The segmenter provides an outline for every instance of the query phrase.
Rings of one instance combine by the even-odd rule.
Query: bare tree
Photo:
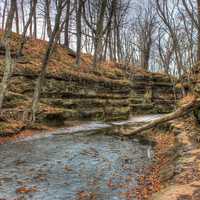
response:
[[[81,40],[82,34],[82,12],[84,4],[84,1],[82,0],[78,0],[77,3],[78,9],[77,7],[76,16],[76,21],[77,37],[77,43],[76,48],[77,46],[76,55],[76,65],[79,66],[80,66],[81,56],[81,50],[82,38]]]
[[[20,5],[22,16],[22,25],[23,29],[22,29],[24,32],[23,28],[24,30],[25,24],[25,20],[24,7],[24,0],[21,0]]]
[[[69,29],[70,15],[71,14],[70,11],[71,5],[71,1],[69,0],[67,2],[65,18],[64,34],[64,46],[67,48],[69,48]]]
[[[16,0],[12,0],[11,3],[10,9],[8,14],[6,23],[6,27],[3,39],[2,38],[1,45],[4,49],[5,47],[5,67],[3,76],[0,87],[0,109],[2,109],[3,101],[6,94],[7,89],[10,78],[12,74],[12,71],[14,67],[15,63],[16,62],[12,59],[11,54],[10,44],[9,44],[11,36],[12,28],[13,21],[16,9]]]
[[[196,0],[196,5],[197,11],[195,14],[194,5],[193,7],[193,2],[190,0],[188,0],[186,3],[186,0],[182,0],[182,2],[190,18],[194,23],[194,24],[196,27],[198,34],[197,48],[198,46],[197,51],[197,59],[200,60],[200,0]]]
[[[20,30],[19,32],[19,17],[17,4],[17,0],[15,2],[15,17],[16,27],[16,31],[19,35]]]
[[[161,27],[158,32],[157,40],[158,38],[157,46],[159,54],[159,57],[161,62],[159,63],[162,67],[167,75],[170,75],[170,65],[172,61],[172,57],[174,52],[174,48],[172,40],[170,36],[166,34],[165,29],[164,31]]]
[[[177,24],[175,23],[175,19],[174,15],[175,11],[174,7],[177,5],[173,5],[173,7],[170,11],[169,6],[167,1],[163,1],[161,4],[160,0],[156,0],[157,10],[158,8],[158,14],[165,25],[169,32],[173,42],[174,50],[176,61],[178,73],[179,77],[181,81],[181,86],[183,96],[185,96],[185,90],[183,84],[182,75],[184,71],[184,67],[182,61],[182,57],[180,49],[180,44],[178,39],[177,28]]]
[[[39,100],[42,88],[44,82],[47,69],[49,60],[52,53],[55,47],[55,43],[58,41],[60,33],[62,29],[64,24],[63,22],[61,23],[62,12],[64,8],[66,5],[66,0],[57,0],[56,4],[57,6],[57,12],[55,18],[55,22],[53,30],[51,33],[48,44],[45,54],[42,61],[41,71],[38,78],[36,82],[36,85],[34,91],[33,99],[32,103],[30,120],[34,123],[36,119],[36,114],[38,107]]]
[[[153,41],[153,34],[155,33],[156,27],[156,18],[155,11],[151,2],[148,5],[148,7],[143,9],[143,7],[140,11],[141,14],[138,17],[136,23],[137,21],[137,29],[139,38],[141,55],[141,65],[143,69],[148,70],[149,65],[149,61],[150,57],[151,49]]]
[[[3,9],[2,20],[2,29],[4,29],[5,20],[6,16],[6,12],[8,1],[9,0],[5,0]]]
[[[45,18],[47,26],[47,34],[50,39],[52,32],[51,22],[50,13],[51,0],[45,0]]]
[[[83,13],[84,19],[86,23],[94,34],[94,51],[93,66],[96,67],[98,62],[101,60],[102,56],[103,49],[103,45],[102,41],[104,34],[105,36],[106,31],[111,24],[113,16],[114,11],[116,8],[117,2],[116,0],[112,0],[109,10],[108,7],[108,0],[97,1],[99,2],[95,4],[96,3],[90,4],[92,3],[88,0],[87,2],[87,6],[88,10],[87,11],[88,13],[86,14],[86,6],[84,6]],[[107,20],[105,23],[106,12],[109,11]],[[98,13],[96,14],[96,18],[92,17],[94,16],[92,15],[96,13],[94,12]],[[91,9],[91,7],[93,4],[93,9]],[[92,12],[91,10],[93,10],[93,13]],[[87,16],[88,14],[88,18]],[[88,19],[89,17],[89,21]]]
[[[37,0],[31,0],[31,5],[28,19],[26,24],[25,25],[22,35],[19,49],[17,54],[19,55],[17,56],[21,56],[22,54],[23,48],[26,41],[26,36],[28,29],[29,25],[30,25],[36,9]],[[35,35],[36,37],[36,34]]]

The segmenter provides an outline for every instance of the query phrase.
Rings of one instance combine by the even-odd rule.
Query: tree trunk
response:
[[[70,15],[70,8],[71,4],[70,0],[67,1],[67,6],[65,20],[64,36],[64,45],[68,50],[69,46],[69,29]]]
[[[46,21],[45,17],[44,17],[42,29],[42,32],[41,39],[44,41],[46,37]]]
[[[148,71],[149,65],[149,58],[150,54],[149,56],[150,52],[150,49],[143,49],[142,52],[141,61],[141,65],[144,70]]]
[[[113,54],[112,41],[112,31],[110,31],[109,38],[109,56],[111,61],[113,61]]]
[[[103,60],[106,61],[107,55],[108,45],[110,30],[112,28],[109,27],[107,31],[105,40],[104,51]]]
[[[182,93],[183,97],[187,95],[186,94],[183,81],[185,81],[180,77],[182,76],[182,72],[181,71],[183,67],[183,66],[180,59],[179,60],[179,55],[177,54],[179,54],[178,50],[179,52],[178,47],[179,49],[178,45],[176,45],[178,43],[173,43],[175,44],[175,56],[177,64],[177,68],[180,80],[181,88]]]
[[[113,45],[113,59],[115,63],[117,60],[117,40],[116,33],[116,29],[114,26],[113,35],[113,42],[114,40]]]
[[[198,46],[197,49],[198,47],[197,54],[197,61],[200,61],[200,0],[197,0],[197,8],[198,22]]]
[[[16,31],[19,35],[20,30],[19,32],[19,18],[17,4],[17,0],[15,2],[15,17],[16,27]]]
[[[158,125],[166,122],[171,120],[179,118],[195,109],[195,107],[199,105],[199,99],[197,99],[194,97],[190,102],[182,106],[174,112],[166,115],[165,116],[158,119],[154,120],[151,122],[140,127],[127,132],[122,134],[128,136],[137,134],[141,132],[152,128]]]
[[[14,66],[14,62],[11,57],[11,52],[9,42],[11,36],[12,30],[12,26],[15,13],[16,4],[16,0],[12,0],[11,3],[10,11],[9,11],[6,23],[6,27],[4,35],[2,42],[2,44],[5,48],[6,52],[5,53],[5,68],[2,80],[0,87],[0,109],[2,109],[3,101],[5,97],[9,81],[12,74],[12,71]]]
[[[51,24],[50,11],[51,0],[45,0],[45,14],[47,25],[47,34],[50,39],[52,32]]]
[[[22,31],[24,31],[25,23],[24,9],[24,0],[21,0],[20,6],[21,4],[20,8],[21,6],[22,18]]]
[[[6,12],[8,2],[9,1],[5,0],[3,11],[2,20],[2,29],[4,29],[5,20]]]
[[[58,3],[57,13],[56,15],[54,28],[52,33],[51,33],[47,48],[42,62],[42,65],[40,74],[36,82],[36,86],[35,86],[33,98],[32,103],[30,119],[31,122],[34,123],[36,119],[36,114],[38,107],[39,100],[41,92],[42,87],[44,82],[47,69],[49,60],[52,52],[54,49],[54,44],[59,38],[58,33],[60,33],[60,30],[62,26],[60,26],[60,22],[62,13],[63,6],[62,5],[62,0],[60,0]]]
[[[81,58],[81,47],[82,37],[81,39],[82,35],[82,14],[83,0],[79,0],[78,2],[77,0],[78,8],[76,12],[76,21],[77,25],[76,23],[77,31],[77,44],[76,59],[76,64],[79,68],[80,64]]]
[[[117,25],[117,30],[116,28],[117,34],[117,53],[118,61],[119,63],[122,59],[122,54],[121,45],[120,30],[119,25]]]
[[[22,55],[23,48],[25,44],[26,40],[26,34],[28,30],[28,28],[32,21],[32,19],[36,9],[37,0],[32,0],[30,9],[29,16],[28,20],[24,28],[21,39],[20,44],[19,51],[18,49],[17,55],[20,56]]]
[[[107,0],[102,0],[101,3],[101,7],[99,17],[97,21],[97,25],[95,38],[95,49],[93,62],[93,66],[96,67],[98,62],[99,62],[101,57],[102,51],[102,42],[103,32],[104,18],[106,11],[107,4]]]
[[[33,10],[33,16],[34,30],[34,34],[33,34],[35,39],[37,39],[37,14],[36,10],[37,12],[36,5],[34,2],[34,0],[32,0],[33,4],[32,8]]]

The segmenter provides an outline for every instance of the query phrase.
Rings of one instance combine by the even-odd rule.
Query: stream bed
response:
[[[113,126],[130,124],[145,122],[158,117],[153,116],[136,117],[124,122],[107,123],[92,122],[72,128],[63,129],[58,131],[53,134],[42,134],[46,137],[27,138],[28,139],[0,145],[0,199],[12,200],[16,199],[50,200],[77,200],[82,199],[87,200],[123,200],[127,199],[127,193],[134,189],[137,184],[137,178],[142,172],[142,170],[150,164],[153,155],[152,148],[152,144],[143,140],[136,138],[125,138],[112,134]]]

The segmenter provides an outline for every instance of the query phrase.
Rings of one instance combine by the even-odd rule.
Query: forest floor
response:
[[[200,127],[196,123],[193,117],[186,117],[179,120],[175,120],[166,124],[163,130],[154,129],[149,135],[149,131],[145,133],[158,144],[155,147],[155,160],[153,164],[147,169],[145,171],[144,175],[139,178],[139,185],[136,189],[137,196],[138,200],[143,200],[147,199],[156,200],[200,200],[200,147],[199,143],[200,135]],[[165,127],[170,126],[167,128]]]

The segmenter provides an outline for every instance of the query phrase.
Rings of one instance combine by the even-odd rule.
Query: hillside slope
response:
[[[119,64],[111,62],[103,62],[96,70],[92,66],[92,57],[86,54],[82,54],[81,65],[79,68],[75,65],[75,55],[71,50],[67,50],[58,44],[52,55],[48,67],[45,85],[43,86],[40,103],[39,110],[37,114],[37,122],[49,125],[65,125],[65,121],[83,119],[114,120],[127,118],[130,113],[153,113],[168,112],[173,109],[174,101],[174,97],[172,85],[168,77],[163,74],[146,72],[140,68],[130,66],[125,68]],[[2,132],[8,132],[4,130],[10,130],[10,126],[7,122],[13,120],[19,122],[24,118],[24,111],[30,108],[36,79],[40,71],[42,57],[44,53],[47,43],[40,40],[34,40],[29,38],[26,43],[22,57],[16,59],[16,66],[13,73],[1,114],[1,128]],[[13,57],[19,45],[20,36],[13,33],[11,43]],[[0,75],[2,76],[4,68],[4,50],[0,49]]]

